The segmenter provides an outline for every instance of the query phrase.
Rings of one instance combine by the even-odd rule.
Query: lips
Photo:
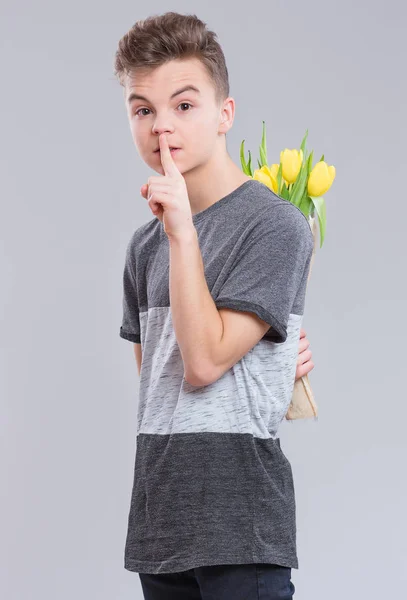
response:
[[[170,147],[170,150],[177,150],[180,148],[174,147]],[[160,150],[159,146],[156,150],[154,150],[155,153],[160,151]]]

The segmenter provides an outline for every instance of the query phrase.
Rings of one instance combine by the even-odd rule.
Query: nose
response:
[[[171,128],[153,128],[153,133],[158,137],[163,133],[168,134],[172,134],[174,130]]]
[[[165,123],[162,118],[157,118],[154,123],[152,128],[152,132],[158,136],[163,133],[170,134],[174,132],[174,128],[168,121],[167,119]]]

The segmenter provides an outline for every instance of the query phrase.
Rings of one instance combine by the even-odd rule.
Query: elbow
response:
[[[198,369],[185,371],[185,375],[184,377],[187,382],[191,385],[196,386],[206,386],[212,383],[218,378],[214,376],[213,369],[207,368]]]

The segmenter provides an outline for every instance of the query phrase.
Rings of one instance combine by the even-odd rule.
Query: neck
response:
[[[225,149],[219,156],[214,155],[208,162],[188,172],[183,175],[187,186],[192,215],[202,211],[233,191],[246,181],[251,179],[235,164]]]

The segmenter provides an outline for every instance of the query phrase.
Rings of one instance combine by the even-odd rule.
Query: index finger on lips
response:
[[[162,134],[159,136],[160,152],[161,162],[166,175],[175,174],[180,173],[172,157],[168,143],[167,139],[166,134]]]

